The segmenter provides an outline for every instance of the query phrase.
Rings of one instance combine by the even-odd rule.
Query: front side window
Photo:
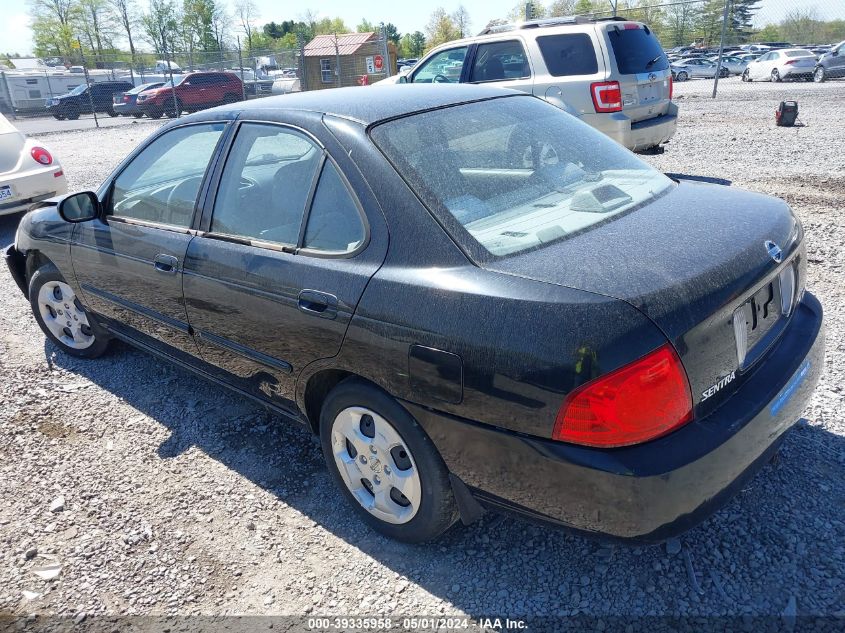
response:
[[[306,136],[289,128],[276,125],[249,123],[240,127],[223,172],[212,216],[211,232],[290,245],[297,245],[306,204],[322,154],[320,148]]]
[[[430,209],[471,256],[481,261],[537,248],[584,231],[634,209],[668,190],[673,182],[603,134],[541,100],[524,97],[507,97],[449,107],[386,122],[373,128],[371,138]]]
[[[210,160],[225,128],[225,123],[211,123],[179,127],[163,134],[147,145],[117,177],[113,183],[111,195],[111,211],[112,215],[181,227],[190,226],[199,191]]]
[[[469,82],[481,82],[498,81],[530,77],[530,67],[523,47],[520,41],[515,40],[478,45],[470,76]]]
[[[549,73],[556,77],[584,75],[591,75],[598,72],[598,63],[592,39],[586,33],[572,33],[537,37],[537,43]]]
[[[423,63],[413,74],[411,81],[415,83],[452,83],[459,82],[463,65],[467,52],[467,46],[440,51]]]
[[[331,59],[321,59],[320,61],[321,77],[322,83],[333,83],[334,81],[332,70]]]

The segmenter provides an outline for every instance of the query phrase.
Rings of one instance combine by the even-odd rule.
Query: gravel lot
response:
[[[647,158],[664,171],[731,180],[733,184],[786,198],[805,223],[810,260],[809,285],[826,307],[828,344],[826,372],[801,424],[788,435],[779,459],[764,469],[734,500],[704,524],[667,545],[637,548],[612,546],[491,514],[472,527],[454,529],[432,546],[409,546],[389,541],[366,529],[333,489],[316,442],[303,431],[275,419],[251,403],[140,352],[123,347],[96,361],[80,361],[57,352],[44,338],[8,274],[0,271],[0,499],[0,615],[59,614],[81,619],[83,614],[322,614],[465,615],[526,617],[589,614],[603,619],[586,622],[590,629],[623,628],[637,616],[732,616],[745,630],[760,630],[758,616],[788,627],[800,616],[838,616],[845,627],[845,293],[845,82],[745,85],[734,79],[721,82],[719,100],[709,99],[710,81],[675,84],[682,111],[681,128],[664,155]],[[120,158],[159,124],[142,122],[117,128],[42,135],[63,160],[71,188],[94,188]],[[798,99],[805,128],[775,128],[773,108],[785,98]],[[0,218],[0,243],[12,241],[16,219]],[[57,578],[43,581],[34,571],[61,567]]]

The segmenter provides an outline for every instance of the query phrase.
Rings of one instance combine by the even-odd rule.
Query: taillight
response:
[[[792,65],[796,63],[798,61],[796,60],[790,60],[786,62],[785,65]]]
[[[617,447],[641,443],[661,436],[689,422],[693,416],[690,386],[680,360],[669,343],[629,364],[582,385],[568,395],[558,413],[552,439],[596,447]]]
[[[123,97],[123,102],[127,103],[130,101],[130,97],[128,94],[124,94]]]
[[[673,87],[674,81],[670,71],[669,79],[668,77],[669,85],[669,100],[671,101],[673,97]]]
[[[622,111],[622,100],[620,84],[616,81],[598,82],[590,84],[591,94],[595,109],[595,111],[600,113]]]
[[[53,159],[49,151],[44,148],[40,147],[33,147],[31,151],[31,155],[34,160],[39,163],[43,165],[49,165],[53,163]]]

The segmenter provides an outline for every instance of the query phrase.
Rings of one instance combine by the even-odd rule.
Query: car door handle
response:
[[[298,305],[300,310],[307,314],[322,318],[333,319],[337,317],[337,305],[338,301],[336,296],[329,294],[311,290],[302,290],[298,297]]]
[[[169,274],[175,274],[178,270],[178,259],[174,256],[163,254],[158,254],[154,260],[154,266],[157,271]]]

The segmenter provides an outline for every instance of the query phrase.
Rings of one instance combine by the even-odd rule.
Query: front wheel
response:
[[[682,82],[686,81],[690,78],[689,77],[688,73],[684,71],[681,71],[677,73],[677,81]]]
[[[181,102],[177,99],[174,105],[172,98],[167,100],[165,107],[165,113],[168,118],[175,118],[182,112],[183,108]]]
[[[741,76],[742,81],[745,82],[750,82],[752,81],[750,75],[749,69],[745,69]]]
[[[458,514],[446,468],[434,445],[411,415],[389,395],[366,382],[350,378],[337,386],[326,399],[321,410],[320,431],[322,448],[328,468],[336,484],[364,521],[382,534],[401,541],[415,543],[430,541],[441,535],[456,521]]]
[[[822,83],[826,80],[826,76],[824,67],[820,66],[814,70],[813,77],[813,81],[817,83]]]
[[[80,111],[79,107],[74,105],[69,105],[71,106],[67,106],[64,112],[64,116],[69,120],[74,120],[78,119],[80,115]]]
[[[87,313],[71,287],[67,284],[57,269],[50,264],[38,269],[32,276],[29,286],[29,297],[32,310],[37,322],[46,336],[64,352],[73,356],[88,358],[94,358],[103,354],[108,347],[109,341],[107,334],[95,323],[89,319]]]
[[[772,69],[771,74],[771,81],[774,82],[779,82],[783,81],[779,73],[778,69],[774,68],[776,69]]]
[[[720,69],[720,78],[725,78],[729,77],[730,73],[728,69],[724,67]]]

